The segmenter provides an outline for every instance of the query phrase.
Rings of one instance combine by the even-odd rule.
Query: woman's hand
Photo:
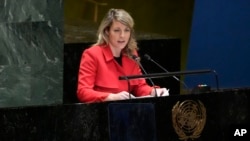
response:
[[[124,100],[132,98],[135,98],[135,96],[132,96],[134,95],[127,93],[129,92],[124,91],[117,93],[113,93],[109,94],[107,98],[106,97],[105,101],[113,101],[120,100]]]
[[[163,88],[153,88],[151,92],[151,96],[156,96],[157,93],[157,97],[165,96],[169,96],[169,89]]]

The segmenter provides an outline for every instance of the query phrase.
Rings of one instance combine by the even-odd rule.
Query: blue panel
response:
[[[249,57],[250,49],[250,0],[240,0],[236,1],[234,0],[209,0],[211,1],[203,0],[196,0],[195,5],[193,16],[192,27],[190,38],[189,50],[187,64],[187,70],[208,69],[213,69],[217,71],[219,77],[220,87],[226,88],[233,87],[243,87],[250,86],[250,77],[249,73],[250,67],[250,55]],[[213,87],[215,87],[215,82],[209,76],[188,76],[184,79],[189,86],[193,86],[199,83],[208,83]]]
[[[115,103],[109,105],[109,116],[110,140],[113,141],[156,141],[156,133],[154,105],[151,103]]]

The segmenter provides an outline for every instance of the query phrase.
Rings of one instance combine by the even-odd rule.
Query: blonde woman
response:
[[[145,79],[137,79],[129,80],[129,84],[126,80],[118,80],[119,76],[130,75],[137,75],[142,74],[139,66],[132,56],[137,56],[137,49],[138,49],[136,41],[134,37],[134,28],[133,30],[134,23],[133,19],[128,12],[122,9],[110,9],[105,16],[100,25],[98,31],[98,39],[96,43],[92,46],[84,51],[82,55],[79,70],[78,77],[78,81],[77,96],[80,102],[90,103],[97,102],[111,101],[120,100],[125,100],[131,98],[139,97],[143,96],[168,95],[168,90],[165,88],[156,88],[156,90],[151,86],[147,84]]]

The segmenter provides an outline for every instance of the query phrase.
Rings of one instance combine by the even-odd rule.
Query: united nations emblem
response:
[[[178,135],[180,140],[185,140],[199,138],[202,131],[205,125],[206,121],[206,110],[204,106],[201,101],[197,100],[199,101],[197,102],[193,100],[187,100],[180,103],[179,101],[173,106],[172,111],[172,121],[175,131]]]

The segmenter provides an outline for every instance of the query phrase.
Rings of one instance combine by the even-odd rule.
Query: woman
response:
[[[97,102],[109,101],[122,100],[143,96],[167,95],[168,95],[168,90],[165,88],[154,88],[150,86],[146,83],[145,79],[137,79],[129,80],[129,84],[126,80],[119,80],[117,77],[127,75],[135,75],[142,74],[141,70],[136,62],[133,58],[133,56],[138,55],[137,52],[138,47],[136,41],[134,37],[134,22],[131,16],[125,10],[121,9],[110,9],[102,21],[99,27],[98,32],[98,39],[96,43],[91,47],[87,49],[83,52],[80,64],[78,77],[78,81],[77,96],[80,102],[84,102],[88,103]]]

